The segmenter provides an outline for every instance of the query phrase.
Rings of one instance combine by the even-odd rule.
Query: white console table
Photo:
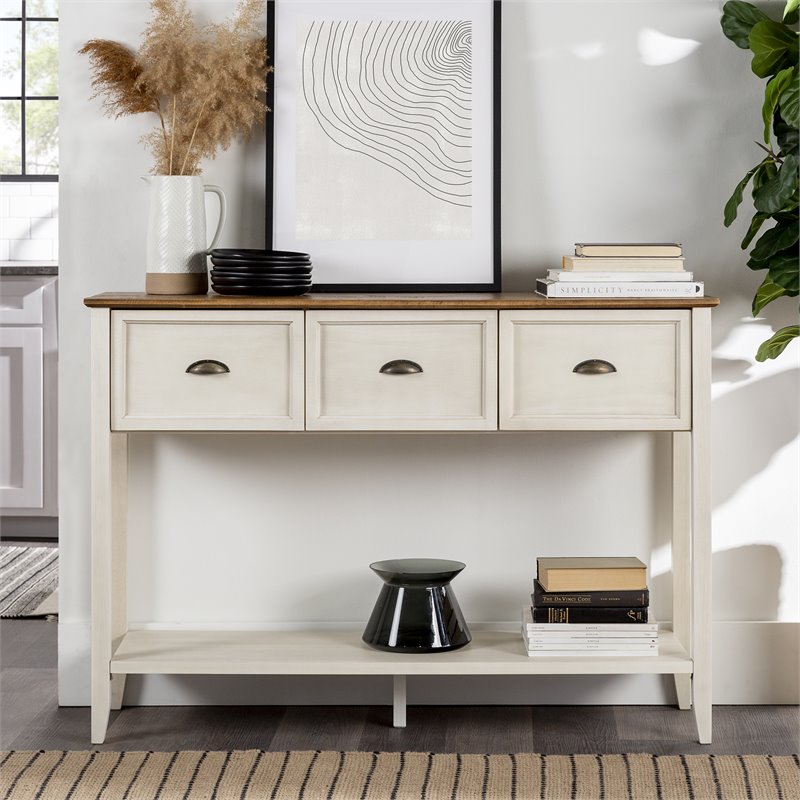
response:
[[[292,297],[155,296],[106,293],[86,299],[92,315],[92,743],[104,742],[110,710],[120,708],[127,674],[393,675],[395,725],[405,725],[405,681],[407,675],[673,674],[680,709],[694,708],[699,742],[711,743],[710,314],[718,299],[666,300],[548,300],[533,294],[315,295]],[[469,647],[443,654],[409,655],[374,651],[361,642],[359,632],[170,631],[128,630],[126,601],[127,437],[138,431],[243,431],[659,430],[672,432],[673,611],[671,628],[662,626],[657,657],[528,658],[519,634],[478,631]]]

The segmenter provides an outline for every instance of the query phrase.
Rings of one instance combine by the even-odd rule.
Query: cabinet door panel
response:
[[[42,421],[43,399],[43,349],[41,328],[4,328],[0,329],[0,503],[6,511],[10,509],[40,509],[43,504],[43,426]]]

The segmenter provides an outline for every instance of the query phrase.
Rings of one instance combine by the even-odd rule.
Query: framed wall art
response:
[[[314,290],[347,292],[500,291],[500,40],[501,6],[499,0],[374,0],[350,2],[315,0],[271,0],[268,4],[268,40],[274,72],[270,77],[267,173],[267,241],[274,249],[310,252],[314,268]]]

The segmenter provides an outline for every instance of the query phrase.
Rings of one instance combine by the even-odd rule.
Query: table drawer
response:
[[[303,430],[303,311],[113,311],[112,316],[112,428],[116,430]]]
[[[681,310],[571,311],[504,311],[500,313],[500,429],[686,429],[690,428],[691,372],[690,312]]]
[[[306,313],[307,350],[307,428],[311,430],[495,430],[497,426],[496,388],[497,314],[493,311],[310,311]]]

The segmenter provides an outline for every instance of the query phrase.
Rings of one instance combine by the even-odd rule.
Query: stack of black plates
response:
[[[216,249],[211,251],[212,268],[210,273],[212,288],[216,293],[228,295],[302,295],[310,290],[312,282],[311,276],[312,264],[308,254],[295,252],[245,249]]]

